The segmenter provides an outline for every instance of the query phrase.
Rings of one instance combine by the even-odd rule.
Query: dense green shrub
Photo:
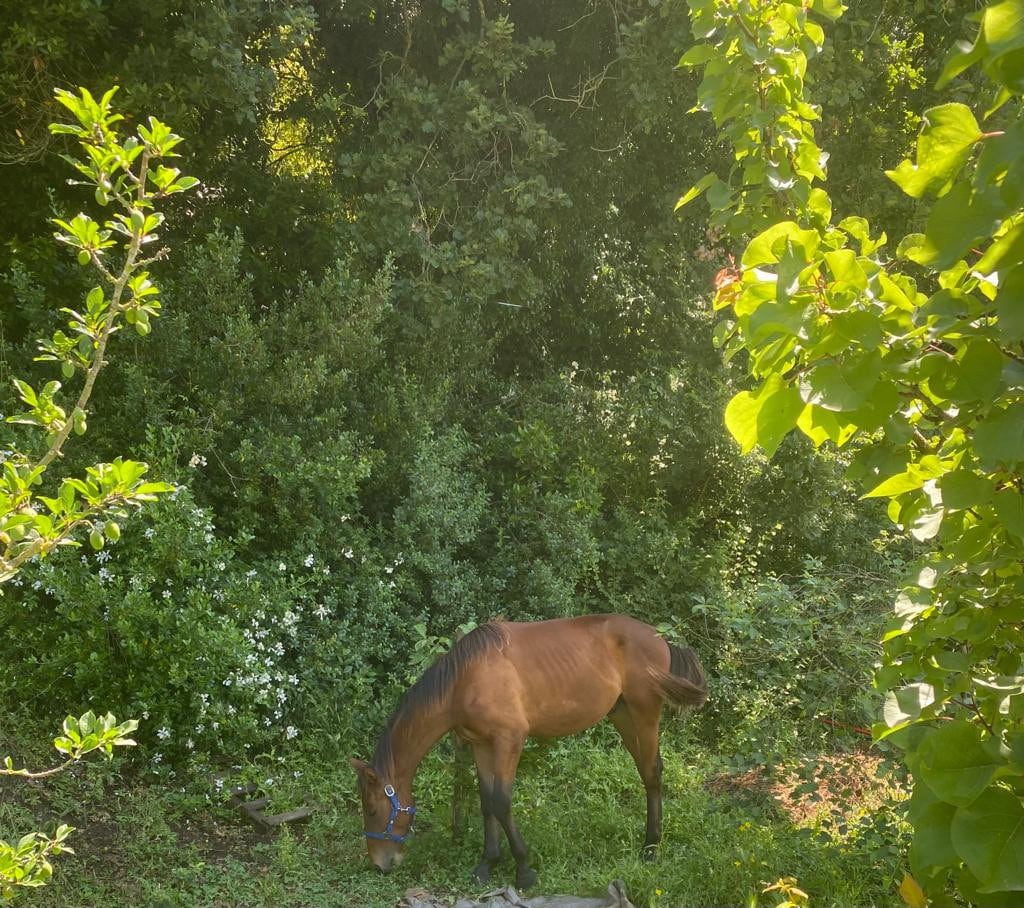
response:
[[[144,524],[125,527],[128,541],[152,528],[151,553],[112,547],[109,562],[67,560],[63,579],[33,578],[9,604],[23,635],[0,643],[7,685],[19,665],[28,694],[59,690],[74,703],[105,694],[151,715],[141,734],[147,758],[178,759],[154,734],[160,727],[187,732],[195,752],[228,759],[283,742],[283,728],[322,725],[367,735],[407,677],[406,659],[421,624],[428,637],[445,637],[469,620],[543,618],[585,611],[626,611],[698,640],[708,664],[725,675],[739,664],[729,610],[749,607],[761,576],[797,577],[807,556],[820,558],[825,576],[839,565],[867,568],[878,514],[857,505],[841,478],[842,464],[794,441],[777,461],[739,457],[719,415],[741,374],[712,348],[712,317],[699,293],[725,253],[719,239],[671,214],[678,175],[720,155],[707,135],[677,114],[692,105],[693,79],[665,68],[689,27],[682,3],[629,2],[613,17],[585,3],[498,5],[431,0],[412,13],[400,4],[290,5],[215,2],[194,16],[177,0],[152,7],[133,1],[99,8],[87,28],[77,7],[4,9],[2,85],[12,85],[23,135],[38,104],[23,70],[38,53],[46,73],[124,69],[128,113],[155,102],[186,116],[192,168],[210,188],[181,214],[176,257],[162,266],[167,307],[160,345],[125,346],[95,400],[97,427],[77,458],[130,446],[185,489]],[[54,161],[44,147],[18,163],[19,180],[0,219],[13,238],[0,252],[5,354],[12,366],[37,369],[24,322],[41,304],[67,301],[67,276],[33,237]],[[278,718],[273,684],[241,691],[222,682],[259,651],[245,636],[254,621],[285,649],[273,671],[300,679]],[[207,693],[219,727],[194,717]],[[283,633],[283,616],[301,612],[294,636]],[[781,612],[797,610],[796,592],[779,596]],[[149,47],[190,47],[189,55],[150,53]],[[727,685],[728,704],[749,694]],[[75,667],[65,647],[87,656]],[[787,629],[762,622],[764,636]]]

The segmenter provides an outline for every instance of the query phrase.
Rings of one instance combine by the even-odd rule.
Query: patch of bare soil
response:
[[[704,785],[713,794],[755,797],[768,800],[795,824],[808,824],[824,813],[837,817],[850,818],[857,813],[878,808],[888,801],[901,799],[907,795],[906,789],[886,768],[882,756],[871,752],[857,751],[850,753],[820,755],[797,764],[773,769],[756,768],[734,774],[723,774],[710,778]]]

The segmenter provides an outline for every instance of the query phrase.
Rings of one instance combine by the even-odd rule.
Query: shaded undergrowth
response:
[[[899,816],[900,786],[876,758],[840,741],[820,739],[810,772],[804,759],[770,770],[737,772],[726,740],[714,748],[687,738],[685,721],[673,720],[665,737],[665,838],[656,862],[641,863],[638,851],[643,822],[643,791],[629,757],[605,726],[574,739],[531,746],[524,756],[516,793],[516,813],[542,877],[537,891],[599,894],[614,877],[623,879],[636,906],[773,905],[771,897],[758,895],[764,884],[793,875],[811,895],[813,908],[899,905],[896,886],[904,833]],[[407,860],[390,876],[379,875],[366,862],[354,785],[344,753],[291,755],[286,765],[269,762],[245,769],[283,810],[305,802],[318,807],[311,823],[264,838],[223,803],[225,797],[204,779],[176,787],[125,783],[118,774],[95,765],[48,786],[4,790],[0,799],[0,836],[10,837],[39,819],[63,819],[81,827],[73,837],[76,854],[61,857],[50,887],[23,900],[26,906],[76,906],[134,904],[166,908],[173,906],[294,906],[394,906],[408,888],[423,888],[439,895],[479,894],[468,880],[480,846],[480,823],[474,809],[463,840],[454,843],[451,828],[452,756],[445,743],[426,760],[418,779],[418,832],[407,848]],[[507,856],[495,874],[495,886],[512,880],[512,861]],[[801,776],[827,775],[832,780],[816,794]]]

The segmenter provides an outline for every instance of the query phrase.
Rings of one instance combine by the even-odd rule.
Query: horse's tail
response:
[[[660,697],[670,706],[699,708],[707,701],[708,691],[704,670],[694,650],[689,647],[680,647],[666,641],[670,655],[670,665],[668,673],[651,667],[649,671]]]

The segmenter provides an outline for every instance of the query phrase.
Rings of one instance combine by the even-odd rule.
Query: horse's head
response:
[[[387,873],[402,860],[405,840],[412,828],[415,807],[411,802],[403,804],[389,780],[383,779],[368,763],[352,758],[351,763],[357,774],[362,805],[364,834],[371,862],[382,871]]]

